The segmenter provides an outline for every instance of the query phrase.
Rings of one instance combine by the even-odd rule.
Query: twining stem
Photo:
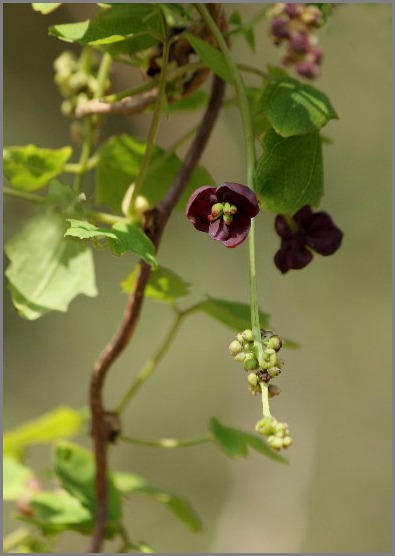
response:
[[[176,316],[174,322],[162,342],[159,348],[152,358],[149,360],[138,374],[135,380],[125,394],[116,409],[117,414],[122,413],[139,390],[153,373],[168,351],[173,343],[182,324],[187,316],[198,310],[200,304],[197,304],[184,311],[179,311],[175,308]]]
[[[213,436],[208,434],[207,435],[199,438],[180,440],[172,438],[166,438],[155,441],[145,440],[123,435],[119,436],[119,440],[128,443],[132,444],[146,447],[163,448],[168,449],[189,447],[198,445],[206,443],[213,441]]]
[[[85,127],[85,138],[82,147],[79,163],[79,168],[74,181],[73,189],[77,194],[81,189],[84,174],[88,169],[89,161],[93,147],[95,138],[95,131],[98,121],[98,116],[91,116],[86,119],[84,123]],[[99,67],[97,79],[97,87],[93,97],[95,99],[100,98],[104,93],[112,61],[110,54],[104,53]]]
[[[3,553],[8,553],[19,546],[25,542],[29,539],[31,535],[31,530],[21,527],[12,532],[5,537],[3,543]]]
[[[46,197],[36,194],[29,192],[21,191],[5,186],[3,188],[3,194],[6,196],[16,198],[36,204],[46,204],[47,200]]]
[[[159,84],[158,89],[158,94],[147,140],[145,152],[140,167],[139,173],[136,177],[133,190],[130,201],[130,205],[132,212],[137,197],[140,191],[148,170],[152,154],[154,150],[156,143],[166,95],[166,74],[170,48],[170,42],[167,38],[163,43],[163,51]]]

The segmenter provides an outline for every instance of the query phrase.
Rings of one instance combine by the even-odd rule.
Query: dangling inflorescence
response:
[[[256,340],[251,329],[247,329],[237,335],[235,339],[230,343],[229,347],[230,353],[234,360],[243,364],[244,369],[248,374],[249,391],[254,394],[266,392],[269,398],[279,395],[281,391],[277,385],[271,383],[271,380],[280,374],[283,368],[283,360],[279,359],[277,355],[283,344],[282,340],[270,330],[261,329],[261,336],[259,340]],[[255,430],[266,437],[270,446],[275,449],[286,448],[292,444],[292,440],[289,434],[288,425],[277,421],[270,414],[266,415],[264,413],[263,417],[256,425]]]

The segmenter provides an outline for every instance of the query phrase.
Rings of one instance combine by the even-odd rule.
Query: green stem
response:
[[[170,348],[175,339],[179,329],[186,317],[199,310],[200,303],[199,303],[181,312],[174,307],[176,313],[176,317],[172,326],[165,337],[160,347],[154,355],[145,365],[139,373],[119,404],[116,409],[117,414],[121,414],[126,408],[138,391],[153,373]]]
[[[36,194],[24,191],[21,191],[5,186],[3,188],[3,194],[8,197],[16,198],[30,202],[36,204],[46,204],[46,197]]]
[[[251,116],[245,84],[223,36],[208,11],[205,4],[194,4],[214,36],[225,59],[234,81],[244,132],[247,163],[247,185],[255,192],[255,186],[254,177],[256,161],[255,139]],[[255,240],[255,220],[252,218],[249,236],[249,268],[250,290],[251,321],[253,334],[258,343],[258,361],[263,357],[263,348],[260,341],[261,337],[260,329],[256,269],[256,262],[255,255],[256,251]]]
[[[261,389],[262,395],[262,405],[263,417],[271,417],[270,407],[269,402],[269,398],[268,383],[264,382],[260,382]]]
[[[85,119],[85,138],[83,144],[79,162],[79,169],[76,174],[73,187],[74,191],[78,194],[81,189],[84,175],[89,169],[89,161],[94,144],[95,134],[95,130],[100,118],[96,116],[91,116]],[[112,61],[110,54],[104,53],[99,67],[97,79],[97,88],[92,98],[98,99],[102,96],[105,90],[106,84]]]
[[[193,439],[179,440],[172,438],[166,438],[155,441],[145,440],[139,439],[132,437],[121,435],[119,438],[119,440],[132,444],[141,446],[150,447],[170,449],[175,448],[181,448],[199,445],[205,443],[211,442],[213,439],[213,435],[207,435],[203,437]]]
[[[138,176],[136,178],[130,201],[130,206],[133,213],[133,208],[137,197],[140,191],[148,170],[152,154],[155,147],[166,94],[166,76],[170,47],[170,43],[167,38],[163,43],[163,52],[160,76],[158,88],[158,96],[156,102],[150,129],[148,134],[146,147]]]
[[[31,535],[31,530],[24,528],[18,528],[5,537],[3,543],[3,552],[8,553],[12,550],[16,548],[24,542],[28,540]]]

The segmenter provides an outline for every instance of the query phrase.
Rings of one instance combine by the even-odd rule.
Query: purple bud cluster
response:
[[[322,49],[318,45],[318,39],[313,33],[314,29],[319,28],[325,22],[320,9],[316,6],[310,4],[298,3],[276,3],[269,13],[271,20],[269,33],[273,40],[274,44],[279,45],[286,43],[287,46],[286,53],[283,59],[283,64],[287,66],[295,66],[297,73],[301,76],[309,79],[313,79],[319,76],[323,53]]]

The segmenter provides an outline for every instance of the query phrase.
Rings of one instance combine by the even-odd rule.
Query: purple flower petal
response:
[[[237,206],[239,212],[243,212],[251,218],[257,215],[260,209],[256,195],[251,189],[244,185],[231,182],[224,182],[216,189],[216,194],[220,202],[228,202]]]
[[[251,219],[246,216],[236,214],[232,223],[229,227],[230,232],[229,234],[229,238],[222,242],[226,247],[231,248],[237,247],[239,245],[245,240],[248,235],[251,225]]]
[[[285,218],[281,215],[277,215],[275,219],[275,229],[278,235],[283,239],[290,239],[294,236]]]
[[[343,236],[343,232],[336,226],[334,224],[330,216],[324,212],[319,212],[314,215],[306,234],[306,243],[312,247],[316,252],[324,256],[329,256],[339,249]]]
[[[203,186],[194,191],[194,192],[189,199],[186,208],[186,216],[199,231],[208,232],[210,223],[208,217],[211,213],[211,206],[217,202],[216,191],[216,187],[207,186]]]

